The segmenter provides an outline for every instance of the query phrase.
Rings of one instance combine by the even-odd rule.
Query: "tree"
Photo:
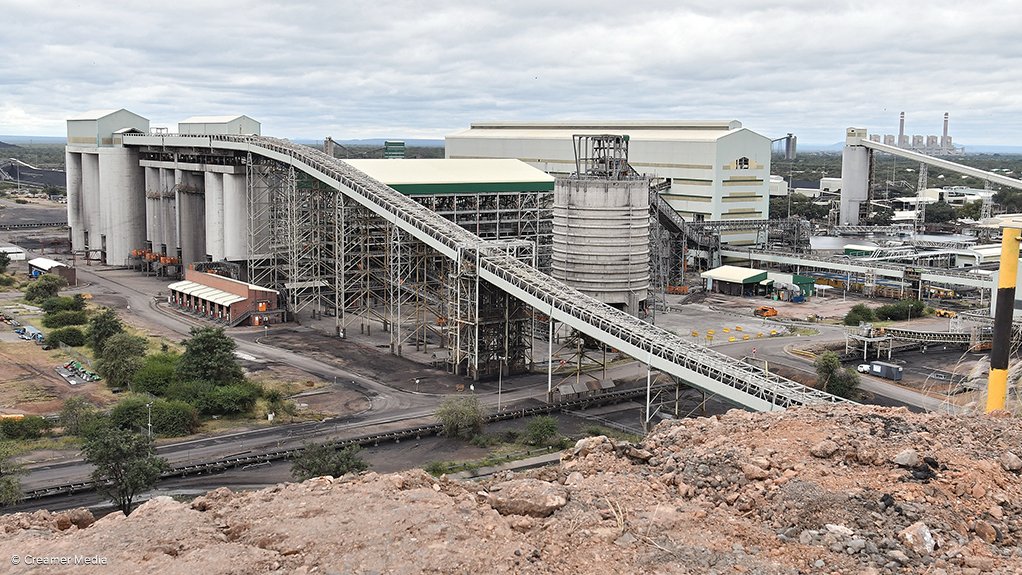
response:
[[[436,418],[443,428],[442,434],[449,437],[457,437],[470,438],[481,431],[484,421],[483,409],[477,398],[473,396],[454,398],[448,399],[441,403],[435,413]]]
[[[166,460],[156,455],[153,441],[144,435],[121,429],[115,425],[98,429],[87,437],[82,450],[86,460],[95,467],[91,475],[91,480],[96,490],[109,499],[126,515],[130,513],[135,495],[154,486],[162,473],[169,468]]]
[[[72,397],[65,401],[59,415],[59,421],[64,430],[64,434],[77,436],[82,434],[88,428],[90,423],[97,417],[98,413],[95,407],[85,399],[80,397]]]
[[[58,295],[59,290],[67,286],[67,282],[61,277],[54,274],[44,274],[28,285],[26,291],[25,299],[31,302],[40,302]]]
[[[17,502],[21,499],[22,493],[20,481],[20,476],[23,471],[20,465],[12,461],[14,450],[14,446],[13,442],[4,442],[0,444],[0,507],[8,506]]]
[[[47,419],[40,416],[26,416],[18,418],[5,418],[0,421],[0,439],[11,439],[15,440],[36,439],[42,436],[50,430],[51,424]]]
[[[98,355],[102,353],[103,344],[112,336],[124,331],[123,325],[116,313],[111,309],[105,308],[102,312],[94,316],[89,320],[88,327],[88,344],[93,350]]]
[[[163,395],[174,380],[176,365],[180,356],[176,353],[163,352],[145,356],[141,368],[134,375],[134,391],[141,393],[150,393],[156,395]]]
[[[866,323],[875,321],[876,317],[872,309],[864,304],[855,304],[846,315],[843,321],[844,325],[851,326],[857,326],[861,323]]]
[[[301,453],[292,461],[291,475],[297,481],[304,481],[311,478],[328,475],[335,477],[339,477],[347,473],[357,473],[368,469],[369,465],[358,455],[360,450],[359,446],[352,445],[339,450],[329,445],[321,444],[319,445],[306,445]]]
[[[882,226],[889,226],[893,221],[894,212],[891,208],[880,206],[875,206],[870,214],[865,219],[862,223],[865,225]]]
[[[958,208],[958,217],[970,219],[977,221],[981,219],[983,200],[979,200],[975,201],[967,202]]]
[[[6,273],[9,265],[11,261],[9,254],[5,252],[0,252],[0,274]]]
[[[189,339],[184,342],[185,350],[177,364],[177,378],[181,381],[209,381],[219,386],[241,381],[244,376],[241,368],[237,363],[234,353],[236,348],[235,341],[225,334],[222,328],[192,328]]]
[[[1008,212],[1014,213],[1022,211],[1022,190],[1006,189],[995,193],[993,197],[994,202],[1003,207]]]
[[[925,223],[944,223],[956,219],[957,215],[955,209],[943,200],[939,201],[925,208]]]
[[[133,379],[137,371],[142,367],[148,343],[145,338],[124,333],[118,333],[108,338],[103,345],[96,366],[97,371],[105,378],[108,386],[114,389],[121,388],[131,388]]]
[[[839,357],[833,352],[828,351],[820,355],[814,363],[817,373],[817,379],[820,389],[837,396],[850,399],[855,395],[859,382],[859,376],[857,372],[842,367]]]
[[[538,416],[533,418],[526,424],[526,437],[529,444],[536,445],[541,445],[558,433],[558,427],[557,420],[550,416]]]

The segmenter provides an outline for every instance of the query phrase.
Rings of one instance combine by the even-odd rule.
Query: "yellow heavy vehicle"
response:
[[[951,310],[943,309],[935,309],[934,314],[936,317],[940,317],[953,318],[957,316],[957,313]]]
[[[775,308],[768,306],[762,306],[757,308],[753,312],[755,316],[762,317],[773,317],[777,315],[777,311]]]

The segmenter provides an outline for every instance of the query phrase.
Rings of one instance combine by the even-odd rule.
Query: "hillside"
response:
[[[661,424],[638,446],[601,438],[586,438],[564,454],[560,465],[471,484],[433,478],[423,472],[318,479],[241,494],[221,489],[184,504],[162,497],[145,504],[127,518],[112,514],[91,525],[87,512],[11,515],[0,518],[0,555],[61,556],[79,554],[106,557],[108,566],[74,568],[74,573],[244,574],[273,572],[302,574],[395,573],[749,573],[754,574],[847,573],[1005,574],[1022,572],[1021,460],[1022,431],[1016,418],[919,415],[895,408],[841,407],[757,415],[735,410],[723,416]]]

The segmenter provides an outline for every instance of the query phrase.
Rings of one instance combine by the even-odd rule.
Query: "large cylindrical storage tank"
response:
[[[159,251],[159,245],[162,241],[162,232],[160,228],[160,215],[159,211],[160,203],[159,197],[162,192],[162,183],[160,179],[160,168],[146,167],[145,172],[146,206],[146,240],[152,244],[152,249]]]
[[[82,192],[83,196],[82,225],[82,248],[98,249],[101,245],[100,238],[100,184],[99,161],[98,153],[82,153]]]
[[[555,183],[553,213],[552,276],[603,302],[634,314],[638,313],[640,303],[646,299],[649,286],[649,186],[647,179],[619,180],[560,178]]]
[[[178,184],[175,175],[176,170],[170,169],[161,169],[163,188],[160,204],[162,239],[161,244],[166,251],[166,255],[173,257],[177,255],[177,250],[179,246],[177,230],[177,204],[176,191]]]
[[[204,179],[202,174],[179,170],[177,174],[178,185],[177,202],[179,246],[181,250],[182,264],[186,266],[192,263],[205,260],[205,220],[204,209],[205,201],[203,196],[204,186]]]
[[[249,209],[247,195],[247,176],[243,174],[223,174],[223,196],[224,214],[223,221],[224,257],[231,261],[238,261],[247,259],[249,254],[248,247]]]
[[[84,246],[84,220],[82,196],[83,192],[82,153],[66,151],[66,172],[68,224],[71,230],[72,250],[81,250]]]
[[[105,242],[107,265],[125,265],[131,250],[144,247],[145,237],[145,181],[143,168],[139,166],[137,152],[130,148],[110,148],[101,150],[100,156],[101,212],[102,232]]]
[[[223,174],[211,172],[205,172],[205,206],[204,210],[205,216],[205,226],[206,254],[210,256],[214,262],[224,259],[224,203]]]
[[[860,207],[868,201],[868,197],[870,166],[870,154],[868,149],[861,144],[861,139],[866,137],[866,129],[848,128],[846,132],[846,141],[842,157],[842,179],[840,197],[840,225],[859,225]]]

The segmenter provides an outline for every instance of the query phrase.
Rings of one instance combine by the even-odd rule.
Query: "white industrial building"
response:
[[[629,136],[629,162],[638,172],[656,178],[671,179],[671,190],[662,196],[686,219],[693,221],[713,221],[737,219],[764,219],[768,217],[770,182],[771,140],[744,127],[737,121],[636,121],[566,122],[491,122],[473,123],[470,128],[446,137],[446,154],[448,158],[516,158],[555,175],[566,175],[576,171],[573,135],[619,134]],[[734,238],[722,238],[737,240],[745,232],[736,232]]]
[[[178,134],[220,134],[243,135],[261,135],[261,123],[245,115],[225,115],[223,116],[195,116],[178,123]]]
[[[109,265],[125,265],[132,251],[148,250],[171,259],[166,261],[179,267],[182,262],[214,260],[241,260],[248,257],[248,186],[245,166],[229,163],[215,164],[186,155],[155,157],[140,155],[138,148],[123,146],[121,136],[125,133],[148,133],[151,126],[148,119],[123,109],[111,111],[91,111],[68,120],[68,142],[66,153],[69,226],[71,230],[72,249]],[[260,124],[246,116],[197,116],[178,123],[179,131],[190,134],[259,134]]]
[[[145,239],[145,182],[143,170],[139,164],[137,150],[121,145],[118,136],[126,131],[149,132],[149,120],[125,109],[91,111],[67,120],[66,170],[68,199],[68,221],[71,232],[72,250],[85,251],[109,264],[124,265],[129,250],[143,246]]]

